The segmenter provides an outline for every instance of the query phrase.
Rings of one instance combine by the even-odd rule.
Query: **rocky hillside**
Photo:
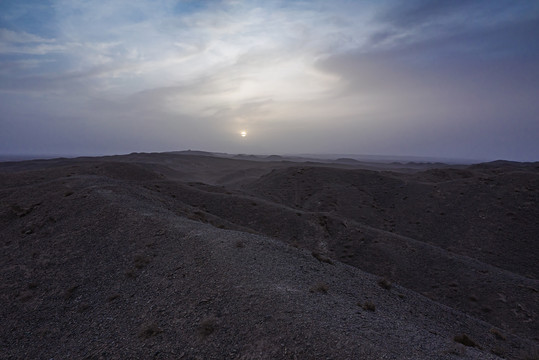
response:
[[[536,236],[539,231],[538,214],[539,165],[497,162],[475,166],[418,170],[402,167],[402,171],[372,171],[372,164],[297,163],[275,158],[262,161],[223,158],[196,154],[166,153],[97,158],[63,159],[0,163],[1,295],[1,346],[5,359],[52,358],[122,359],[126,358],[283,359],[533,359],[538,357],[537,319],[539,287]]]

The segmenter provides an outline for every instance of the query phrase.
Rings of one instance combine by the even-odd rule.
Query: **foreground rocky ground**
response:
[[[4,358],[89,358],[168,358],[429,359],[538,359],[538,304],[539,165],[499,162],[469,166],[386,164],[290,162],[278,158],[245,160],[185,153],[167,153],[0,163],[1,309],[0,342]]]

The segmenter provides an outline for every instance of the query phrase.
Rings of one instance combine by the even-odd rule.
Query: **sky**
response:
[[[193,149],[233,153],[272,154],[324,153],[417,156],[466,159],[539,161],[539,0],[352,1],[162,0],[0,0],[0,154],[100,155]]]

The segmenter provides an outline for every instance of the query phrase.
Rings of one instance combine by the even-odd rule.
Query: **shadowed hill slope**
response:
[[[307,358],[424,359],[483,358],[527,358],[536,352],[537,266],[533,260],[538,254],[531,240],[538,227],[528,202],[537,200],[537,168],[531,165],[508,171],[485,167],[410,173],[375,172],[341,167],[307,166],[282,162],[262,162],[177,154],[135,154],[118,157],[68,159],[0,164],[0,227],[2,231],[1,345],[7,357],[18,358]],[[476,232],[466,229],[482,206],[505,235],[512,226],[514,238],[511,244],[503,244],[503,237],[488,222],[478,223]],[[459,204],[462,214],[455,214],[454,193],[465,192]],[[506,212],[513,212],[515,218],[508,223]],[[504,206],[493,207],[500,195]],[[470,240],[482,246],[468,246]]]
[[[274,202],[312,213],[322,214],[319,222],[323,229],[328,255],[370,272],[387,277],[448,305],[534,338],[539,331],[536,323],[539,267],[536,235],[539,231],[539,173],[536,166],[532,164],[516,170],[511,168],[494,173],[474,170],[429,170],[410,175],[388,172],[297,167],[272,172],[245,187],[249,192]]]

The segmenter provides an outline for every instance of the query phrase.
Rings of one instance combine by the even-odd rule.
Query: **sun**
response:
[[[247,132],[245,131],[241,131],[240,133],[241,137],[246,137],[247,136]]]

